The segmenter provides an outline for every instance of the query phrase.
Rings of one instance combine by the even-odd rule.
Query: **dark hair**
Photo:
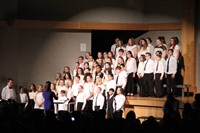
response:
[[[88,77],[93,78],[91,73],[85,73],[84,76],[84,81],[87,82],[87,77],[90,76]]]
[[[123,50],[122,48],[118,50],[118,52],[122,52],[123,53],[124,52],[124,48]]]
[[[151,58],[151,53],[150,52],[146,52],[146,54],[148,54]]]
[[[46,81],[44,89],[46,91],[51,91],[50,86],[51,86],[51,82],[50,81]]]
[[[66,76],[67,74],[70,80],[72,79],[71,74],[70,72],[66,72],[63,77],[64,80],[66,80]]]
[[[24,87],[23,86],[19,86],[19,90],[24,89]]]
[[[179,42],[179,41],[178,37],[173,37],[170,39],[173,39],[175,44],[178,44]]]
[[[156,39],[158,39],[164,44],[166,44],[165,37],[164,36],[160,36]]]
[[[97,68],[98,66],[101,70],[102,68],[102,66],[98,64],[96,67]]]
[[[173,54],[173,49],[168,49],[168,53],[170,50]]]
[[[80,79],[80,76],[78,75],[74,76]]]
[[[60,93],[66,93],[66,91],[65,90],[61,90]]]
[[[121,67],[125,67],[125,64],[120,64]]]
[[[149,40],[150,43],[152,43],[152,39],[149,37],[145,38],[148,40]]]
[[[37,90],[36,85],[33,83],[31,83],[30,86],[32,85],[33,87],[33,91],[36,92]],[[30,93],[32,90],[29,89]]]
[[[162,55],[162,51],[157,51],[156,54],[156,56],[160,57],[161,59]]]
[[[7,82],[13,81],[13,79],[11,78],[7,78]]]
[[[114,92],[114,90],[115,89],[111,88],[108,90]]]
[[[139,55],[143,58],[143,61],[147,60],[146,59],[144,54]]]
[[[76,76],[77,74],[78,76],[78,70],[81,70],[81,74],[85,75],[84,74],[84,71],[82,67],[79,67],[77,70]]]
[[[116,90],[118,90],[119,89],[122,95],[123,93],[124,95],[124,91],[122,87],[117,87]]]
[[[115,76],[111,73],[108,74],[112,77]]]
[[[116,71],[117,69],[120,70],[122,69],[120,68],[122,67],[118,66],[116,67]]]

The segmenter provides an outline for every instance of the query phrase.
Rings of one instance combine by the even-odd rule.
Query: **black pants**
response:
[[[77,105],[77,111],[82,111],[83,102],[78,102]]]
[[[94,110],[97,111],[101,110],[100,109],[100,106],[94,106]]]
[[[158,97],[163,97],[164,95],[163,81],[161,80],[160,79],[161,73],[156,73],[155,76],[155,96]]]
[[[154,77],[153,73],[147,73],[149,74],[145,73],[143,78],[144,80],[143,79],[144,83],[144,89],[143,87],[144,96],[154,96],[154,82],[153,81]]]
[[[144,81],[143,77],[139,78],[138,77],[138,81],[139,91],[140,92],[139,95],[142,96],[144,95],[143,89],[144,91]]]
[[[87,99],[86,104],[84,111],[88,111],[92,110],[92,104],[93,100],[88,100]]]
[[[114,119],[118,118],[122,118],[123,111],[122,110],[118,110],[114,112],[113,117]]]
[[[128,93],[134,93],[135,95],[136,91],[136,86],[135,88],[136,84],[135,86],[135,80],[133,76],[133,73],[129,73],[127,78],[126,91]]]
[[[167,93],[171,93],[171,92],[176,95],[175,81],[175,78],[172,78],[172,74],[167,74],[167,78],[166,82],[167,86]]]
[[[113,118],[113,109],[108,109],[107,112],[107,119],[112,118]]]

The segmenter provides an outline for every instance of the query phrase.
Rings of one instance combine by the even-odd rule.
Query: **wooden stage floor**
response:
[[[165,100],[166,102],[166,97],[161,98],[147,97],[141,97],[137,94],[133,96],[126,96],[126,101],[124,111],[123,117],[125,118],[126,114],[131,110],[135,111],[137,119],[138,118],[145,118],[149,116],[153,116],[157,118],[162,118],[163,116],[163,107]],[[184,104],[188,102],[191,103],[194,101],[194,94],[193,96],[189,96],[181,97],[183,96],[176,97],[180,102],[180,108],[179,110],[182,115],[182,109],[183,111]]]

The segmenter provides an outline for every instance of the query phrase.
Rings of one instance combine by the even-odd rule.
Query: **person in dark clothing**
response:
[[[175,98],[174,94],[171,92],[172,93],[167,93],[166,98],[166,100],[164,104],[163,109],[164,115],[168,115],[176,117],[179,117],[180,119],[180,115],[179,108],[180,104],[179,100]]]
[[[175,75],[175,81],[176,85],[183,85],[183,81],[184,81],[182,73],[182,71],[185,72],[185,69],[184,58],[181,53],[180,51],[177,61],[177,71]],[[178,93],[177,91],[177,95],[181,95],[181,90],[179,89],[177,89]]]
[[[112,88],[110,88],[108,94],[109,94],[107,98],[107,116],[108,120],[109,118],[113,118],[113,107],[114,93],[114,89]]]
[[[54,114],[54,106],[53,99],[54,97],[57,101],[58,97],[54,94],[56,93],[52,92],[50,86],[51,86],[51,82],[49,81],[47,81],[45,85],[44,90],[42,93],[42,94],[44,98],[44,110],[45,116],[51,115]]]

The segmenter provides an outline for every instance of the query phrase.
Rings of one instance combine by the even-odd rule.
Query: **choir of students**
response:
[[[56,112],[65,110],[69,111],[66,105],[70,103],[74,103],[74,106],[72,110],[84,111],[91,110],[96,111],[100,109],[107,110],[107,117],[118,117],[122,116],[122,113],[125,102],[125,96],[133,96],[138,93],[143,97],[162,97],[166,95],[162,84],[167,83],[167,92],[175,93],[175,78],[177,69],[180,50],[179,42],[177,37],[172,37],[170,40],[169,49],[162,37],[156,38],[156,46],[153,45],[151,38],[140,38],[137,45],[132,37],[128,39],[127,44],[126,45],[120,38],[115,38],[115,43],[111,47],[111,51],[98,52],[97,59],[93,58],[90,52],[86,52],[84,56],[79,56],[74,64],[74,68],[70,69],[68,66],[64,66],[63,75],[60,73],[56,73],[55,79],[52,83],[52,89],[59,99],[65,98],[67,102],[62,105],[59,105]],[[34,101],[35,106],[31,105],[36,109],[43,109],[44,100],[41,94],[43,88],[41,84],[38,87],[38,91],[34,93],[36,95],[31,94],[29,97],[34,100],[32,105]]]

